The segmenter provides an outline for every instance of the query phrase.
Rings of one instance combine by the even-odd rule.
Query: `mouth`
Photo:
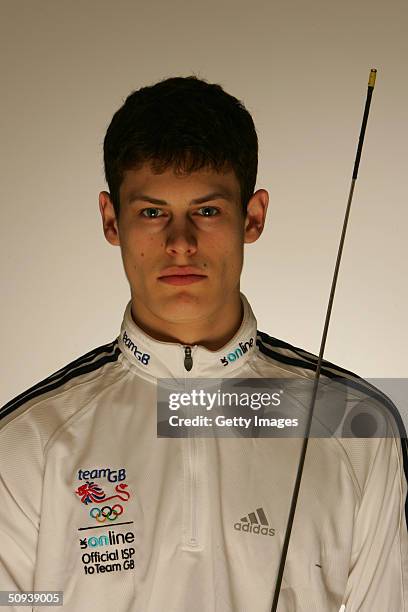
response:
[[[202,281],[206,279],[206,276],[198,275],[167,275],[169,276],[159,277],[159,280],[162,282],[173,285],[185,285]]]
[[[192,267],[186,266],[180,266],[178,267],[168,268],[162,275],[158,277],[158,280],[167,284],[176,285],[185,285],[194,283],[202,281],[208,277],[205,275],[201,274],[200,270]]]

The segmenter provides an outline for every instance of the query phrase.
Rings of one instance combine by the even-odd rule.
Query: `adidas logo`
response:
[[[234,529],[250,533],[273,536],[275,535],[275,529],[269,528],[269,524],[263,508],[257,508],[256,512],[252,512],[247,515],[234,524]]]

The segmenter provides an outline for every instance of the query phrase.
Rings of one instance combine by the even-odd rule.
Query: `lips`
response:
[[[185,285],[202,281],[206,279],[206,277],[201,275],[171,275],[159,278],[160,281],[167,284],[176,285]]]
[[[178,267],[172,267],[165,269],[163,273],[158,277],[159,280],[167,284],[176,285],[185,285],[202,281],[208,277],[206,275],[202,274],[200,270],[196,268],[188,266],[180,266]]]
[[[197,268],[188,266],[176,266],[172,267],[166,268],[163,272],[159,277],[160,278],[172,276],[184,276],[188,275],[199,276],[205,277],[206,275],[202,274],[201,270]]]

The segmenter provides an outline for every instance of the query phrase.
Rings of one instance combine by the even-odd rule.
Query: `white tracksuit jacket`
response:
[[[314,355],[257,331],[257,322],[245,297],[241,294],[244,310],[242,325],[232,340],[216,352],[199,345],[191,348],[192,369],[185,369],[186,349],[180,344],[155,341],[134,324],[128,303],[119,336],[112,342],[92,350],[12,400],[0,409],[0,590],[29,591],[63,591],[64,606],[50,609],[71,612],[270,612],[302,438],[157,438],[156,387],[158,378],[220,377],[267,378],[287,376],[313,379],[317,359]],[[347,612],[408,612],[408,543],[405,511],[407,458],[406,441],[397,435],[385,438],[310,438],[278,607],[279,612],[338,612],[343,604]],[[399,416],[389,399],[356,375],[324,361],[320,381],[341,375],[380,397],[391,428],[403,431]],[[41,611],[43,607],[9,606],[0,610]]]

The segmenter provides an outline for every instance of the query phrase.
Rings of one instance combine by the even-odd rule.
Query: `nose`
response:
[[[171,255],[178,255],[182,254],[187,255],[194,255],[197,251],[197,240],[188,224],[188,221],[182,221],[173,222],[173,224],[169,231],[166,242],[166,252]]]

